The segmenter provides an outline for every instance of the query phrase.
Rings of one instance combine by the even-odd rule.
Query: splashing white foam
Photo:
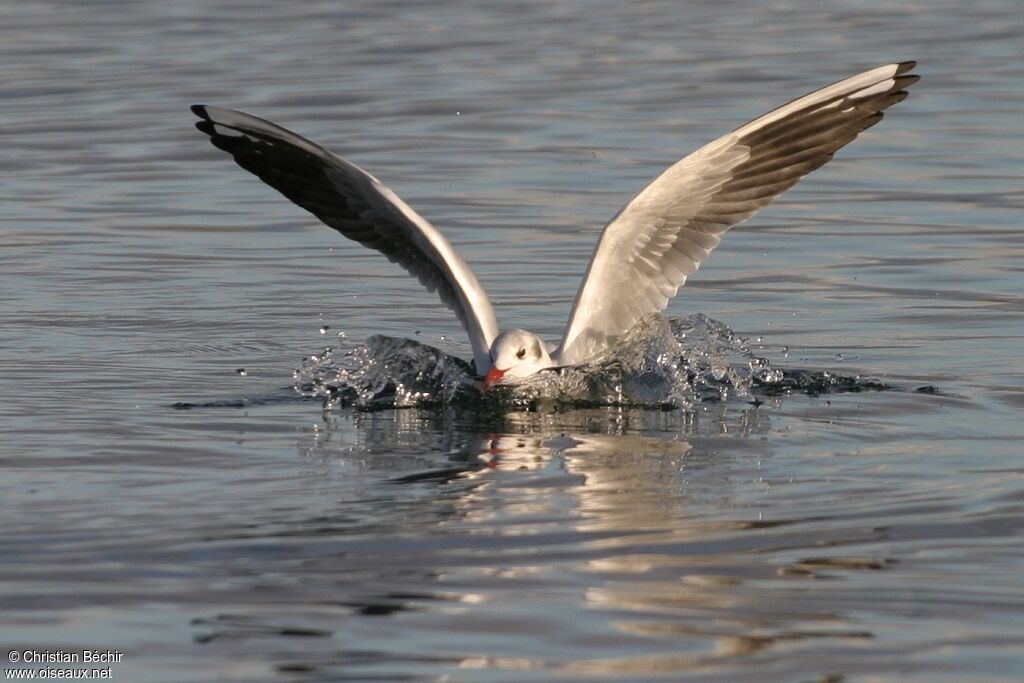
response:
[[[471,365],[436,348],[408,339],[375,336],[360,344],[350,344],[339,335],[340,349],[329,348],[304,360],[294,374],[294,389],[304,396],[324,399],[326,409],[341,404],[361,408],[443,405],[486,401],[518,406],[549,402],[577,405],[617,405],[687,407],[707,399],[750,398],[752,385],[769,385],[783,380],[783,373],[752,352],[748,339],[735,335],[729,327],[700,313],[686,318],[648,317],[635,327],[614,349],[586,364],[543,372],[517,385],[499,385],[483,396]]]

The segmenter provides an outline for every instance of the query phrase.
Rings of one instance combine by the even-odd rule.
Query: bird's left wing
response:
[[[477,372],[486,373],[490,367],[489,346],[498,332],[495,315],[489,299],[469,267],[443,235],[372,175],[295,133],[249,114],[196,104],[191,110],[202,119],[195,124],[197,128],[208,135],[215,146],[231,154],[239,165],[279,191],[286,197],[347,237],[381,253],[413,275],[430,291],[436,291],[444,303],[453,310],[466,329],[472,346]]]
[[[917,63],[903,62],[873,69],[808,94],[762,116],[694,152],[666,170],[639,193],[605,226],[580,288],[559,349],[552,356],[562,366],[582,362],[609,347],[643,316],[661,311],[731,227],[745,221],[808,173],[830,160],[835,152],[882,118],[881,111],[908,96],[904,89],[919,79],[908,73]]]

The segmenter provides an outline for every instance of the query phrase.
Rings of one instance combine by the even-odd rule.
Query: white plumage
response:
[[[579,290],[560,345],[551,354],[537,336],[520,329],[500,334],[491,302],[475,276],[444,236],[371,174],[290,131],[242,112],[197,105],[192,110],[202,119],[196,126],[211,137],[213,144],[233,155],[237,163],[344,235],[378,251],[407,270],[454,311],[470,336],[476,368],[489,385],[504,377],[523,377],[548,367],[579,364],[608,349],[642,317],[662,310],[733,225],[741,224],[808,173],[830,160],[835,152],[882,118],[882,111],[907,96],[905,89],[919,79],[908,73],[917,63],[905,62],[879,67],[817,90],[776,109],[710,143],[668,168],[635,196],[604,228]]]

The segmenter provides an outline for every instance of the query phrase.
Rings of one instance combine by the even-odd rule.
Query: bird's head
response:
[[[554,365],[543,342],[533,333],[519,329],[513,329],[502,332],[493,340],[490,350],[492,365],[485,377],[483,385],[485,390],[504,379],[527,377]]]

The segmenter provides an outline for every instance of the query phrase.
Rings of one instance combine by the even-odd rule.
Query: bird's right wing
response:
[[[661,311],[732,226],[742,223],[810,172],[830,160],[835,152],[882,118],[882,111],[908,96],[904,89],[919,79],[908,73],[916,63],[904,62],[873,69],[805,95],[704,146],[667,169],[639,193],[605,227],[580,288],[555,360],[564,365],[580,363],[607,348],[644,316]]]
[[[485,374],[490,368],[490,346],[498,331],[495,315],[489,299],[469,267],[443,235],[372,175],[297,134],[250,114],[195,104],[191,109],[201,120],[196,123],[197,128],[208,135],[215,146],[229,153],[239,165],[282,193],[287,198],[345,236],[381,253],[413,275],[430,291],[436,291],[444,303],[455,312],[465,328],[471,341],[477,373]]]

